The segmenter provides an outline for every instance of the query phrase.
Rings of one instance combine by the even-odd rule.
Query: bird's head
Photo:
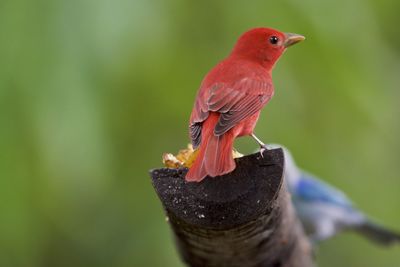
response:
[[[292,45],[297,43],[305,39],[305,37],[301,35],[292,33],[285,33],[269,28],[254,28],[244,33],[238,40],[230,56],[245,58],[259,62],[265,67],[271,69],[275,63],[286,49]]]

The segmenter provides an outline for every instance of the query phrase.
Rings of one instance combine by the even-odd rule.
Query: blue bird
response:
[[[369,239],[382,245],[389,245],[393,243],[400,242],[400,235],[387,229],[382,226],[375,223],[354,206],[344,193],[310,174],[298,168],[291,154],[287,149],[280,145],[269,145],[268,148],[283,148],[285,160],[284,172],[286,183],[288,190],[291,194],[293,203],[297,214],[303,225],[306,232],[314,243],[328,239],[343,230],[353,230],[361,234]]]

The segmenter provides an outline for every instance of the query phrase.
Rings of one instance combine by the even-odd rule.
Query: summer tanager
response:
[[[236,166],[232,154],[233,143],[236,137],[247,135],[252,135],[260,145],[262,150],[266,149],[265,145],[255,136],[253,132],[261,110],[273,96],[274,90],[271,73],[275,64],[286,48],[305,39],[302,35],[281,32],[270,28],[255,28],[244,33],[238,40],[229,56],[214,67],[205,77],[202,82],[196,97],[193,110],[191,114],[189,127],[191,140],[194,148],[198,148],[197,158],[186,175],[186,181],[201,181],[207,176],[214,177],[229,173],[234,170]]]

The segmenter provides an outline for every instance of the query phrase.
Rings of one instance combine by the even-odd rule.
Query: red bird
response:
[[[230,55],[214,67],[205,77],[202,82],[196,98],[193,110],[191,114],[189,127],[191,140],[193,147],[199,150],[194,163],[186,175],[186,180],[199,182],[207,176],[214,177],[229,173],[234,170],[236,166],[232,155],[233,143],[236,137],[251,135],[261,146],[262,150],[266,149],[265,145],[255,136],[253,132],[261,110],[273,96],[274,90],[271,73],[275,64],[286,48],[305,39],[302,35],[285,33],[269,28],[255,28],[246,32],[239,38]]]

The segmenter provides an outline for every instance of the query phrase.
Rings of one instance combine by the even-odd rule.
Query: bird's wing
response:
[[[331,204],[337,206],[347,209],[352,209],[354,208],[350,200],[346,196],[345,194],[332,186],[306,173],[302,173],[302,176],[298,183],[296,187],[295,197],[296,197],[303,201],[316,202]]]
[[[216,83],[205,90],[199,90],[205,94],[197,97],[194,109],[191,116],[190,123],[190,133],[193,145],[196,147],[201,143],[201,124],[208,116],[210,112],[219,112],[221,115],[214,130],[214,134],[218,136],[224,134],[242,120],[253,115],[257,112],[270,100],[273,95],[273,87],[271,83],[263,80],[244,78],[232,84],[226,83]]]

